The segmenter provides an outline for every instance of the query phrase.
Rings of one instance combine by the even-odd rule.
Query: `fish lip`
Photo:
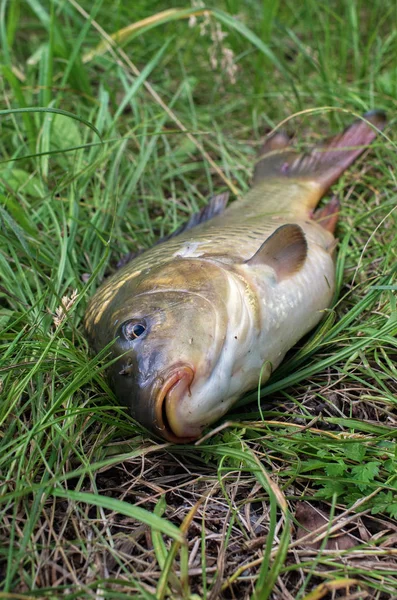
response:
[[[201,427],[189,427],[189,434],[185,435],[180,435],[175,433],[170,423],[169,416],[176,412],[179,401],[187,390],[190,395],[190,387],[193,381],[195,374],[195,370],[189,365],[183,364],[175,367],[163,378],[163,382],[155,397],[155,431],[169,442],[181,444],[188,443],[196,440],[201,434]]]

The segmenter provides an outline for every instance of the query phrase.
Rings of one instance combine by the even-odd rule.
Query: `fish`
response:
[[[126,264],[100,286],[87,307],[84,323],[90,345],[96,353],[109,346],[111,363],[108,369],[109,382],[119,402],[129,407],[132,417],[147,429],[172,443],[189,443],[199,438],[204,430],[223,416],[238,399],[261,383],[265,383],[292,347],[318,324],[331,305],[335,290],[335,258],[337,242],[334,235],[340,207],[335,196],[321,208],[316,207],[329,188],[368,146],[387,123],[384,112],[375,110],[354,121],[345,131],[317,145],[308,153],[297,153],[285,132],[277,131],[265,141],[255,166],[252,187],[244,197],[228,204],[227,193],[216,196],[175,235],[137,256],[128,258]]]

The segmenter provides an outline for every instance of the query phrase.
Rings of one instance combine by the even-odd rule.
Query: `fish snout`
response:
[[[198,438],[201,433],[201,427],[188,422],[182,413],[181,404],[184,398],[191,395],[190,388],[195,374],[193,369],[187,365],[180,365],[174,369],[164,377],[164,382],[157,394],[155,401],[155,414],[156,432],[169,441],[175,443],[188,443]]]

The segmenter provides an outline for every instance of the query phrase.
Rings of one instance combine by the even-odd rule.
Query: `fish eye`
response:
[[[146,329],[146,324],[143,320],[141,321],[131,320],[124,323],[122,327],[122,331],[125,338],[131,341],[141,336],[145,333]]]

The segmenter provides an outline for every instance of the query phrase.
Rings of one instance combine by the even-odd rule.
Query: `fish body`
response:
[[[253,187],[244,198],[233,203],[222,212],[133,259],[102,285],[88,307],[85,319],[86,332],[96,352],[114,340],[109,352],[116,358],[109,372],[110,382],[119,400],[130,407],[132,415],[149,429],[173,442],[186,442],[199,437],[203,429],[224,415],[236,400],[258,384],[259,378],[263,384],[281,362],[289,349],[318,323],[331,303],[335,288],[334,235],[338,206],[335,201],[314,214],[315,207],[328,188],[375,137],[376,131],[385,125],[384,113],[373,112],[307,156],[296,154],[283,134],[276,134],[265,145],[255,170]]]

